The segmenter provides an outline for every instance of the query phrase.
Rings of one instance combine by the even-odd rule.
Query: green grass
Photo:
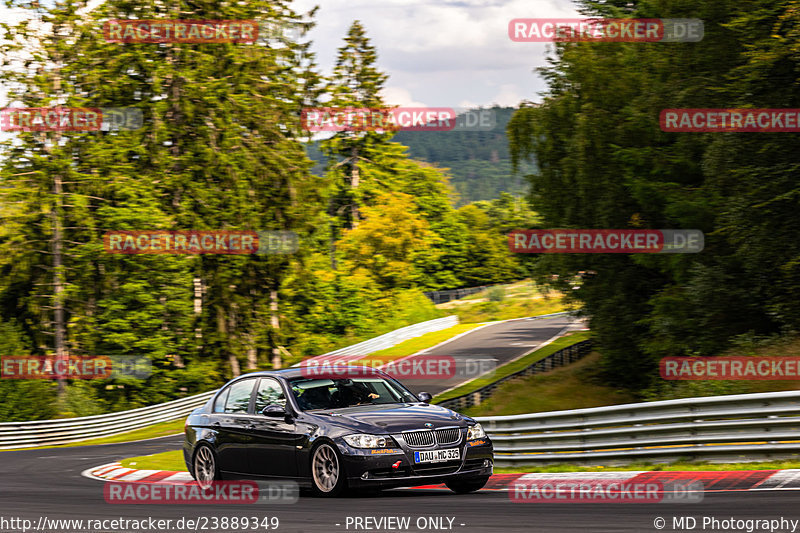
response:
[[[479,405],[460,411],[470,416],[489,416],[519,414],[605,406],[619,404],[637,402],[638,400],[631,391],[607,386],[603,380],[598,364],[600,356],[596,351],[574,363],[543,373],[511,380],[500,386],[490,398]]]
[[[771,462],[721,463],[693,462],[676,462],[667,464],[639,463],[633,463],[623,466],[584,466],[572,464],[547,465],[543,466],[526,466],[498,468],[494,468],[494,473],[547,473],[570,472],[597,472],[620,471],[723,471],[746,470],[769,470],[796,469],[800,468],[800,461],[775,461]]]
[[[57,448],[65,447],[85,446],[125,442],[129,442],[177,434],[183,432],[185,419],[183,418],[177,420],[159,423],[139,429],[106,437],[92,439],[60,445],[54,445],[31,448],[18,448],[26,450]],[[2,450],[5,451],[13,451],[11,450]]]
[[[590,338],[590,331],[572,333],[558,339],[546,346],[538,349],[527,355],[517,360],[497,368],[492,376],[478,378],[460,386],[453,390],[435,398],[435,403],[451,398],[466,394],[525,368],[545,357],[565,347]]]
[[[504,320],[555,313],[568,310],[560,299],[551,298],[547,300],[508,301],[509,299],[502,302],[483,302],[468,306],[453,309],[452,313],[458,315],[461,322],[483,322]]]
[[[425,349],[430,348],[455,336],[479,327],[482,324],[458,324],[454,326],[443,330],[428,333],[412,339],[403,342],[393,347],[375,352],[364,357],[359,361],[377,359],[388,361],[411,355]],[[358,365],[358,360],[353,363]]]
[[[499,302],[488,301],[491,289],[487,289],[461,299],[437,305],[436,307],[458,316],[461,323],[477,323],[527,317],[564,311],[568,309],[563,302],[562,294],[555,292],[543,292],[536,284],[529,280],[499,286],[504,291],[504,299]]]
[[[123,467],[145,470],[187,471],[184,463],[182,450],[174,450],[145,456],[140,456],[128,458],[121,461]]]

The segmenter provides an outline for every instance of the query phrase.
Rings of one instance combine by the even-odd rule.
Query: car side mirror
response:
[[[284,417],[288,414],[285,406],[280,405],[276,404],[270,404],[263,408],[261,412],[262,415],[270,417]]]
[[[419,400],[424,403],[430,403],[432,396],[430,393],[426,392],[421,392],[417,395],[419,399]]]

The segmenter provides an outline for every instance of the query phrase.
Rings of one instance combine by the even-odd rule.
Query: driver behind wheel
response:
[[[300,407],[304,410],[323,409],[329,409],[332,405],[332,399],[327,387],[322,386],[305,390],[297,399]]]
[[[343,407],[370,403],[375,399],[379,398],[380,396],[371,391],[364,383],[352,382],[348,383],[342,383],[334,394],[333,398],[338,406]]]

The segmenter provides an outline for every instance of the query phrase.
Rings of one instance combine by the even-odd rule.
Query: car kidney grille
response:
[[[403,437],[407,445],[412,448],[427,447],[432,446],[437,443],[440,445],[448,445],[458,443],[461,439],[461,433],[459,428],[444,428],[446,429],[428,430],[412,431],[403,433]]]
[[[457,428],[449,428],[447,429],[442,429],[436,430],[436,436],[438,443],[444,445],[448,444],[452,444],[460,441],[460,430]]]
[[[434,445],[434,431],[415,431],[413,432],[402,433],[404,438],[409,447],[424,447]]]

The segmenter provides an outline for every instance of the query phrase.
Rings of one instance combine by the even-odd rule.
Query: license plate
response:
[[[460,451],[457,447],[452,449],[446,449],[426,451],[415,451],[414,454],[415,463],[444,462],[444,461],[459,460],[460,458]]]

